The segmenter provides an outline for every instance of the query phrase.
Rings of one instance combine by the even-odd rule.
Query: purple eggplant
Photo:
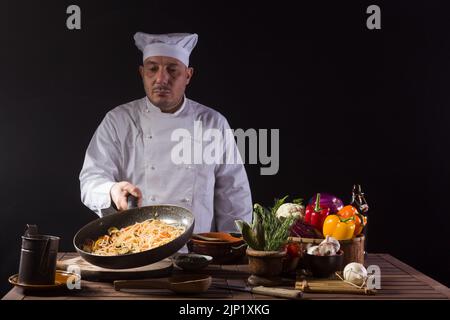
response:
[[[322,206],[330,208],[331,214],[334,214],[338,212],[344,206],[342,200],[331,194],[325,193],[320,193],[320,206]],[[314,205],[316,201],[317,194],[313,194],[315,195],[310,199],[308,204],[312,204]]]

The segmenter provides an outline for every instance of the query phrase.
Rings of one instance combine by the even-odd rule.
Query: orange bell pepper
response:
[[[337,212],[337,215],[344,219],[348,219],[353,217],[355,222],[355,227],[354,236],[360,235],[367,222],[367,218],[364,215],[360,214],[356,208],[350,205],[347,205]]]

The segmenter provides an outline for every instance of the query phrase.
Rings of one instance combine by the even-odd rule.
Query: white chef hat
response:
[[[189,65],[189,57],[191,52],[197,43],[198,35],[196,34],[181,33],[159,34],[149,34],[138,32],[134,36],[135,44],[143,53],[143,62],[147,58],[153,56],[165,56],[175,58],[179,60],[188,67]]]

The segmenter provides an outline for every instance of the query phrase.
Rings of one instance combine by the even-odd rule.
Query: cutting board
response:
[[[57,269],[66,271],[69,266],[77,265],[80,269],[82,279],[90,281],[108,281],[132,279],[155,278],[168,276],[172,273],[173,267],[173,262],[169,259],[165,259],[155,263],[137,268],[123,269],[108,269],[95,266],[89,263],[80,257],[57,261]]]

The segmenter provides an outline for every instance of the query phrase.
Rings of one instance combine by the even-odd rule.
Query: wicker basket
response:
[[[344,259],[342,269],[349,263],[356,262],[364,264],[364,243],[365,239],[364,235],[360,235],[350,240],[343,240],[339,241],[342,249],[344,253]],[[302,254],[306,249],[308,244],[317,245],[321,243],[324,239],[305,238],[295,237],[291,237],[290,241],[296,242],[300,244]],[[298,263],[302,266],[302,260]]]

